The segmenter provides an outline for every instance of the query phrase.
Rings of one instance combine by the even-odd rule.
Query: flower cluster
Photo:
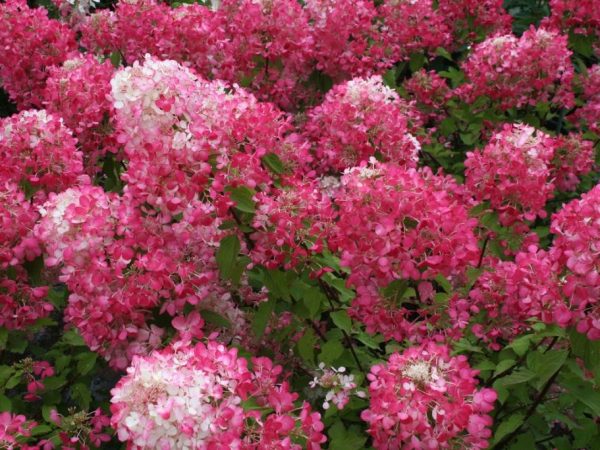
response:
[[[0,281],[0,325],[12,330],[13,329],[20,330],[35,323],[37,319],[46,317],[54,310],[53,305],[47,301],[48,286],[33,287],[29,285],[26,272],[20,265],[13,268],[15,272],[15,280],[4,276]]]
[[[551,15],[543,20],[542,25],[551,28],[560,29],[566,31],[572,30],[574,33],[582,35],[595,35],[600,37],[600,13],[594,0],[550,0],[550,7]]]
[[[374,441],[374,446],[379,449],[418,448],[461,448],[480,449],[487,448],[492,420],[488,414],[492,409],[497,396],[492,389],[477,389],[476,370],[471,369],[465,356],[451,357],[449,347],[427,342],[420,346],[409,348],[402,353],[393,353],[386,363],[373,366],[369,375],[371,400],[369,408],[363,411],[361,416],[369,425],[369,431]]]
[[[0,178],[15,183],[28,184],[34,192],[37,191],[42,200],[47,192],[59,192],[78,182],[85,182],[86,178],[82,177],[83,171],[82,153],[76,149],[76,142],[71,132],[64,124],[62,118],[53,114],[49,114],[44,110],[29,110],[0,120]]]
[[[88,55],[66,60],[61,67],[53,67],[47,80],[44,95],[44,103],[47,111],[63,118],[65,125],[72,130],[83,153],[87,173],[93,175],[98,169],[97,165],[100,158],[108,152],[116,153],[119,148],[113,134],[114,126],[114,110],[109,97],[110,91],[110,81],[114,71],[109,61],[101,63],[92,55]]]
[[[573,121],[580,122],[588,127],[592,131],[596,133],[600,133],[600,63],[589,68],[586,75],[581,77],[580,82],[582,84],[583,91],[582,95],[583,105],[572,114]]]
[[[467,153],[465,168],[466,186],[478,201],[489,201],[491,207],[499,213],[501,222],[506,225],[522,220],[534,220],[536,216],[545,217],[546,213],[544,209],[546,202],[552,197],[554,188],[551,176],[551,163],[554,156],[556,142],[548,135],[527,125],[517,125],[507,124],[498,132],[494,134],[483,150]]]
[[[424,116],[424,119],[434,122],[442,120],[445,116],[443,108],[451,93],[450,89],[445,80],[434,71],[427,71],[423,69],[411,75],[413,76],[405,81],[403,86],[411,98],[415,101],[415,105]]]
[[[77,48],[74,32],[65,24],[53,19],[48,18],[48,11],[44,8],[29,8],[25,0],[9,0],[0,4],[0,77],[4,88],[21,110],[36,106],[42,106],[43,91],[49,68],[63,63]]]
[[[438,14],[443,17],[445,22],[452,31],[453,39],[452,45],[454,49],[460,45],[479,40],[483,37],[496,34],[506,34],[511,32],[512,17],[508,13],[503,6],[503,0],[438,0]]]
[[[275,268],[280,266],[293,267],[310,255],[320,252],[323,248],[328,229],[331,228],[335,214],[332,208],[330,198],[316,181],[303,181],[295,179],[289,179],[283,190],[268,195],[261,193],[256,196],[258,207],[252,223],[255,231],[251,236],[254,245],[250,254],[253,261],[269,268]]]
[[[433,7],[434,2],[430,0],[384,0],[377,9],[384,23],[383,34],[386,43],[390,44],[388,49],[391,53],[393,61],[408,59],[412,53],[433,52],[439,47],[446,47],[452,42],[451,30],[443,15],[442,11]]]
[[[356,391],[357,385],[354,380],[354,375],[350,374],[346,374],[346,367],[340,367],[337,369],[333,367],[329,369],[325,367],[325,363],[320,363],[319,368],[322,373],[315,377],[309,384],[311,388],[319,387],[327,390],[323,404],[323,409],[329,409],[332,404],[341,410],[347,405],[350,400],[352,393],[361,398],[366,396],[365,392],[361,391]]]
[[[583,139],[581,135],[576,133],[570,133],[569,135],[563,136],[558,136],[554,139],[555,143],[554,157],[552,161],[551,173],[554,179],[554,183],[557,188],[562,191],[570,191],[575,190],[580,181],[580,177],[591,172],[594,165],[594,155],[593,142]]]
[[[386,56],[381,35],[377,31],[376,21],[377,11],[372,2],[364,0],[308,0],[305,7],[312,24],[312,33],[314,41],[314,56],[317,62],[316,67],[336,80],[357,76],[368,76],[378,69],[391,65],[392,61]]]
[[[472,102],[478,97],[485,96],[499,103],[503,109],[533,106],[541,102],[549,102],[569,109],[573,104],[573,95],[571,85],[573,74],[573,67],[569,59],[571,54],[567,47],[567,37],[551,30],[530,28],[519,39],[511,34],[494,36],[475,46],[472,52],[462,66],[468,82],[462,89],[461,93],[466,100]]]
[[[291,441],[303,437],[305,448],[316,449],[325,440],[319,415],[311,412],[307,405],[302,406],[300,414],[296,414],[294,403],[298,395],[289,391],[288,383],[276,381],[282,369],[265,358],[253,358],[253,370],[248,369],[245,359],[239,358],[235,349],[229,349],[212,341],[190,347],[177,344],[143,358],[135,358],[125,377],[121,379],[112,392],[112,423],[122,441],[129,441],[133,448],[216,448],[221,447],[247,449],[272,448],[301,449],[300,445]],[[245,405],[251,400],[273,412],[262,415],[257,409],[245,409]]]
[[[342,177],[341,186],[334,196],[335,204],[339,210],[336,225],[328,242],[330,247],[341,254],[341,264],[352,269],[348,282],[357,288],[357,298],[353,301],[352,314],[366,325],[370,332],[382,332],[386,337],[401,340],[408,336],[416,337],[418,328],[426,327],[426,321],[416,321],[413,305],[402,306],[378,292],[397,280],[421,280],[434,279],[437,275],[458,276],[469,266],[477,263],[479,251],[474,231],[477,221],[469,216],[460,189],[453,180],[433,174],[428,170],[403,169],[393,165],[375,164],[350,169]]]
[[[38,214],[30,203],[26,201],[25,193],[14,183],[7,181],[0,188],[0,269],[6,269],[9,265],[14,266],[28,260],[32,260],[40,254],[38,241],[30,234],[38,218]]]
[[[490,344],[493,349],[500,350],[502,346],[497,342],[502,340],[509,341],[524,331],[530,329],[531,319],[536,318],[545,323],[556,323],[563,327],[569,325],[572,316],[567,305],[563,300],[557,276],[557,264],[543,251],[532,246],[528,251],[520,252],[516,255],[514,262],[493,260],[487,271],[483,273],[469,295],[469,313],[475,315],[485,311],[486,317],[483,322],[473,325],[474,334]]]
[[[552,217],[551,231],[555,236],[550,253],[562,270],[558,274],[563,292],[574,315],[573,320],[579,332],[587,334],[590,339],[600,339],[600,304],[598,300],[600,284],[600,259],[597,252],[600,236],[600,186],[597,186],[577,200],[573,200]]]
[[[24,436],[30,436],[32,428],[36,426],[36,422],[28,422],[24,415],[12,414],[9,412],[0,412],[0,446],[9,450],[20,448],[18,438]]]
[[[313,146],[312,162],[309,156],[303,159],[311,161],[311,169],[318,168],[318,174],[325,174],[329,172],[338,173],[348,168],[358,166],[376,155],[383,160],[407,167],[416,167],[420,146],[418,142],[409,132],[409,120],[414,123],[416,113],[412,111],[410,106],[391,89],[384,85],[380,76],[374,76],[366,79],[358,78],[334,87],[327,95],[322,103],[308,113],[308,120],[305,126],[305,131]]]

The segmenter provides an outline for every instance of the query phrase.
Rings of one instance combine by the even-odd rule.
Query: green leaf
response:
[[[382,78],[383,80],[385,85],[393,89],[397,88],[396,87],[396,69],[395,67],[391,69],[390,69],[383,74]]]
[[[43,382],[44,385],[47,390],[55,390],[60,388],[64,386],[67,382],[66,378],[63,376],[52,376],[44,379]]]
[[[438,47],[436,50],[436,54],[450,61],[453,61],[452,55],[445,49],[441,47]]]
[[[317,287],[311,287],[303,291],[302,299],[302,303],[306,308],[309,314],[309,318],[313,319],[313,318],[317,317],[321,309],[321,305],[326,301],[326,297]]]
[[[119,68],[121,64],[122,60],[121,53],[117,51],[110,53],[110,60],[114,68]]]
[[[523,368],[516,371],[508,375],[497,380],[494,384],[498,384],[502,386],[509,386],[524,383],[536,378],[536,374],[529,370]]]
[[[494,376],[497,376],[505,372],[511,368],[515,366],[515,360],[511,359],[504,359],[506,360],[502,360],[497,364],[495,369]]]
[[[97,359],[97,354],[92,352],[86,352],[78,356],[77,370],[80,375],[85,375],[91,371],[94,367],[96,363]]]
[[[0,327],[0,350],[2,350],[6,349],[6,346],[8,338],[8,330],[4,327]]]
[[[82,409],[87,410],[89,407],[91,400],[91,394],[89,388],[85,384],[81,383],[75,383],[71,388],[71,395],[73,399],[77,402]]]
[[[523,423],[524,415],[520,413],[517,413],[510,416],[499,424],[497,428],[492,441],[492,445],[496,444],[503,438],[519,428]]]
[[[11,389],[15,387],[20,384],[23,378],[23,372],[22,370],[18,370],[14,372],[14,373],[8,380],[5,385],[5,389]]]
[[[410,69],[413,73],[417,71],[423,67],[426,61],[425,55],[420,53],[414,53],[410,56],[409,67]]]
[[[326,364],[331,365],[341,356],[344,350],[344,347],[339,340],[328,340],[323,346],[322,344],[321,352],[319,356],[319,359]]]
[[[263,333],[270,318],[273,312],[275,305],[275,300],[268,300],[268,301],[260,303],[256,312],[254,315],[251,326],[254,333],[257,337],[262,337]]]
[[[57,410],[57,407],[53,405],[43,405],[42,408],[42,416],[46,422],[53,423],[53,421],[51,418],[51,413],[53,410]]]
[[[537,375],[536,388],[539,389],[562,367],[566,360],[568,355],[568,351],[562,351],[552,350],[544,353],[538,351],[530,353],[527,358],[527,367]]]
[[[523,356],[529,348],[531,343],[532,335],[525,335],[517,338],[507,347],[510,348],[519,356]]]
[[[358,450],[366,448],[365,445],[367,438],[360,430],[361,429],[354,425],[346,429],[342,421],[338,419],[327,431],[329,438],[329,450]]]
[[[12,403],[10,399],[6,396],[2,394],[0,394],[0,412],[4,412],[11,411],[12,409]]]
[[[312,329],[308,329],[300,339],[297,344],[298,354],[303,360],[311,365],[314,365],[314,352],[315,346],[317,339]]]
[[[232,200],[236,202],[236,208],[241,211],[252,214],[255,212],[255,203],[252,198],[254,194],[251,190],[243,186],[236,188],[232,190],[230,196]]]
[[[352,322],[350,318],[345,310],[336,311],[331,313],[330,316],[334,324],[340,329],[349,333],[352,331]]]
[[[49,433],[51,430],[52,432],[52,427],[48,425],[44,424],[34,427],[31,431],[31,435],[33,436],[37,436]]]
[[[216,253],[216,259],[221,277],[225,280],[232,280],[236,272],[238,256],[241,246],[237,235],[230,235],[225,237],[221,240],[219,248]]]
[[[262,161],[265,166],[275,174],[278,175],[285,173],[285,169],[283,163],[277,155],[273,153],[269,153],[262,157]]]
[[[62,339],[65,343],[71,346],[84,346],[86,345],[83,339],[74,328],[72,328],[64,333]]]
[[[219,327],[228,329],[231,328],[231,322],[227,319],[221,315],[213,311],[209,310],[201,310],[200,313],[204,321],[211,324],[215,325]]]

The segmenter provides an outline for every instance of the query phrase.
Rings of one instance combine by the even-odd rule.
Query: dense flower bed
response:
[[[519,0],[230,0],[198,2],[55,0],[42,6],[20,0],[0,2],[0,384],[0,448],[32,450],[67,449],[392,449],[595,449],[600,441],[600,214],[600,9],[591,1],[551,0],[528,10]]]

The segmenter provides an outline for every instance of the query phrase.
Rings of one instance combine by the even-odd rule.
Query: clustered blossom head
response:
[[[565,136],[558,136],[554,138],[555,144],[554,156],[552,163],[551,171],[555,186],[560,190],[565,191],[570,191],[575,190],[580,181],[580,177],[591,172],[594,165],[594,147],[592,142],[582,138],[581,134],[575,133],[571,133]]]
[[[590,191],[582,195],[581,199],[571,201],[552,217],[551,227],[550,231],[555,235],[550,253],[554,260],[560,265],[562,270],[558,272],[562,290],[573,313],[573,321],[579,332],[584,333],[591,339],[600,339],[600,289],[600,260],[597,249],[600,244],[600,186],[596,186]]]
[[[339,211],[337,221],[328,243],[330,247],[341,254],[341,265],[352,269],[347,282],[357,288],[357,296],[353,303],[351,313],[366,325],[369,332],[382,332],[386,337],[401,340],[408,336],[415,338],[427,330],[427,321],[415,321],[414,311],[386,300],[379,291],[396,280],[407,279],[415,281],[433,279],[438,275],[459,276],[468,266],[477,264],[479,252],[474,232],[476,220],[469,217],[461,190],[452,179],[432,174],[430,170],[405,169],[389,164],[375,164],[347,170],[341,179],[341,186],[335,194],[334,201]]]
[[[580,77],[578,81],[582,86],[582,99],[583,103],[581,107],[576,110],[570,117],[572,121],[579,122],[593,132],[600,134],[600,64],[596,64],[588,69],[586,74]]]
[[[474,334],[485,341],[495,350],[501,350],[500,340],[509,341],[530,328],[533,317],[548,324],[555,323],[563,327],[569,326],[571,314],[560,292],[557,264],[549,257],[547,253],[532,246],[528,250],[517,253],[514,262],[508,261],[492,260],[486,270],[479,278],[476,284],[469,294],[468,314],[476,315],[485,311],[485,319],[472,327]]]
[[[497,395],[493,389],[477,389],[477,370],[471,369],[465,355],[452,357],[447,346],[427,342],[419,346],[409,348],[402,353],[393,353],[387,362],[373,366],[369,375],[370,406],[360,415],[369,425],[368,433],[373,437],[375,448],[389,450],[403,448],[459,448],[480,449],[487,448],[491,432],[492,419],[488,414],[493,408]]]
[[[114,110],[109,97],[111,87],[110,83],[114,70],[109,60],[100,63],[93,55],[89,54],[65,61],[62,66],[52,68],[46,84],[46,88],[44,92],[44,101],[46,109],[49,113],[62,117],[66,126],[72,130],[83,153],[87,172],[92,175],[98,170],[98,161],[108,151],[116,154],[119,147],[113,135],[114,125]]]
[[[17,439],[20,437],[26,437],[31,436],[31,430],[36,426],[36,422],[27,421],[27,418],[23,415],[13,414],[10,412],[0,412],[0,447],[10,450],[21,448],[20,443]]]
[[[573,74],[573,68],[570,58],[571,54],[567,46],[567,36],[560,35],[558,32],[542,28],[538,29],[530,28],[519,39],[511,34],[490,37],[474,47],[472,52],[462,65],[468,82],[460,91],[466,101],[471,102],[481,96],[486,96],[498,103],[501,108],[506,109],[533,106],[541,102],[549,102],[556,105],[568,108],[572,107],[574,100],[571,85]]]
[[[303,447],[291,441],[303,436],[305,448],[318,449],[325,440],[319,415],[311,412],[306,403],[298,416],[294,411],[294,402],[299,396],[289,391],[288,383],[276,381],[282,369],[266,358],[253,358],[253,370],[248,369],[247,360],[238,357],[236,349],[229,349],[213,340],[190,347],[177,343],[160,352],[155,352],[146,357],[136,357],[126,375],[112,391],[111,421],[121,441],[128,441],[131,447],[137,449],[168,448],[228,448],[247,449],[272,448],[299,449]],[[256,410],[244,410],[244,402],[252,397],[259,405],[272,409],[273,413],[263,414]]]
[[[229,81],[244,84],[249,84],[258,97],[265,100],[271,99],[284,108],[289,109],[299,102],[299,96],[303,96],[300,83],[306,82],[312,69],[312,59],[313,39],[311,35],[306,12],[296,0],[223,0],[216,14],[217,20],[225,24],[225,32],[229,38],[225,45],[224,51],[233,62],[231,73],[219,73],[220,77]]]
[[[445,22],[452,31],[453,38],[452,48],[456,48],[463,44],[473,41],[479,40],[483,37],[494,34],[507,34],[511,32],[512,17],[503,6],[503,0],[438,0],[438,9],[437,13],[442,16]]]
[[[65,24],[53,19],[48,18],[48,11],[44,8],[29,8],[25,0],[8,0],[0,5],[0,77],[3,87],[20,109],[42,106],[41,99],[49,68],[62,64],[77,47],[74,32]]]
[[[378,32],[376,23],[377,11],[372,1],[362,0],[307,0],[305,7],[312,24],[312,33],[314,41],[314,55],[317,62],[316,67],[337,81],[356,76],[368,76],[391,65],[393,61],[385,53],[382,37]]]
[[[160,215],[144,217],[127,197],[119,198],[96,187],[76,188],[51,197],[41,211],[43,217],[36,229],[36,234],[45,244],[47,266],[61,266],[61,281],[66,283],[71,293],[64,318],[77,327],[89,346],[102,355],[115,367],[125,368],[133,355],[142,354],[159,345],[164,331],[152,323],[153,308],[172,316],[181,316],[186,305],[201,307],[201,300],[210,296],[224,294],[219,286],[215,255],[221,236],[212,205],[198,203],[190,204],[182,213],[179,221],[168,226]],[[190,337],[201,337],[201,321]]]
[[[33,237],[31,232],[38,218],[38,214],[34,207],[26,199],[25,195],[15,182],[5,182],[0,188],[0,269],[5,269],[9,266],[13,266],[31,260],[40,255],[39,242]]]
[[[600,37],[600,12],[594,0],[550,0],[549,4],[551,15],[543,20],[542,25],[551,28],[559,29],[566,32],[571,31],[579,35],[595,35]]]
[[[355,395],[360,398],[365,398],[366,392],[356,390],[357,386],[354,379],[354,375],[350,374],[346,374],[346,367],[333,368],[326,368],[324,363],[319,363],[319,370],[323,373],[315,377],[309,384],[311,388],[319,387],[327,390],[323,404],[323,409],[329,409],[332,404],[341,410],[347,405],[350,400],[351,395]]]
[[[87,182],[87,178],[83,176],[82,154],[76,149],[76,142],[71,132],[63,123],[61,118],[53,114],[49,114],[44,110],[30,110],[0,120],[0,178],[16,183],[28,183],[34,191],[39,190],[38,194],[42,200],[47,192],[59,192],[74,184],[81,182]]]
[[[357,166],[375,156],[401,166],[416,167],[420,147],[419,143],[409,132],[409,125],[416,120],[417,113],[411,111],[412,107],[403,100],[391,89],[384,85],[381,76],[374,76],[366,79],[357,78],[334,87],[326,96],[322,104],[309,111],[305,131],[309,139],[313,144],[313,155],[303,158],[313,163],[309,167],[322,175],[329,172],[338,173],[348,168]]]
[[[482,151],[468,152],[465,167],[466,186],[478,201],[489,201],[492,208],[499,212],[501,224],[510,225],[515,221],[530,220],[547,216],[544,208],[547,201],[552,198],[554,187],[551,176],[551,165],[554,154],[556,143],[550,136],[527,125],[505,124],[501,131],[494,134]]]
[[[168,214],[176,214],[208,188],[209,177],[214,176],[210,189],[212,198],[221,194],[227,185],[234,187],[243,184],[254,189],[268,187],[272,182],[269,172],[261,165],[261,158],[269,152],[293,154],[285,137],[290,125],[284,114],[271,104],[258,102],[254,96],[241,89],[229,92],[226,84],[218,81],[210,82],[197,78],[190,70],[173,61],[159,61],[147,56],[143,64],[137,63],[116,73],[111,83],[120,141],[124,143],[128,166],[123,178],[127,183],[126,190],[137,202],[150,204]],[[214,165],[209,164],[209,159],[214,160]]]
[[[445,118],[444,105],[451,95],[451,91],[444,78],[443,78],[434,71],[428,71],[423,69],[414,73],[412,77],[405,81],[403,86],[409,95],[415,102],[416,108],[424,115],[424,119],[437,122]]]
[[[387,46],[386,50],[390,51],[393,61],[406,60],[414,53],[429,53],[440,47],[447,47],[452,41],[450,29],[439,9],[434,9],[433,0],[384,0],[378,7],[378,12],[384,25],[382,33]]]
[[[332,207],[330,198],[323,190],[318,182],[313,180],[299,180],[295,178],[290,178],[282,190],[268,195],[263,193],[256,194],[256,198],[258,206],[252,224],[255,230],[251,237],[254,244],[250,256],[254,262],[261,264],[269,268],[275,268],[280,266],[293,267],[310,256],[323,250],[327,233],[331,227],[335,213]]]
[[[21,266],[17,266],[13,268],[15,272],[14,280],[4,275],[0,280],[0,325],[10,330],[22,330],[35,323],[38,319],[46,317],[54,310],[53,305],[47,300],[48,286],[32,287],[28,282],[27,274]]]

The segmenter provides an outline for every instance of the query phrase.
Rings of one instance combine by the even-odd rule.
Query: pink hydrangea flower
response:
[[[369,426],[368,431],[374,441],[374,447],[379,449],[420,448],[433,449],[456,446],[463,448],[478,449],[487,448],[491,432],[492,419],[488,414],[493,408],[497,395],[493,389],[477,389],[477,370],[471,369],[465,355],[452,357],[447,346],[427,342],[419,346],[409,348],[402,353],[393,353],[387,362],[373,366],[368,376],[370,397],[370,407],[361,413],[361,417]]]

